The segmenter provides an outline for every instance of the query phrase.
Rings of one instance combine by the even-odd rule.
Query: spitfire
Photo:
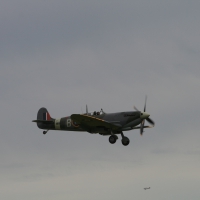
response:
[[[40,108],[37,115],[37,120],[32,121],[37,123],[38,128],[44,129],[43,134],[46,134],[50,130],[76,131],[88,132],[92,134],[99,134],[105,136],[109,136],[109,141],[112,145],[117,141],[119,133],[122,137],[121,141],[124,146],[127,146],[130,142],[128,137],[124,136],[123,131],[129,131],[135,129],[140,129],[140,134],[143,134],[145,128],[152,128],[155,124],[153,120],[148,117],[151,115],[146,112],[146,104],[147,96],[145,99],[145,103],[143,112],[134,107],[136,111],[132,111],[112,113],[105,113],[102,108],[100,111],[88,112],[88,108],[86,104],[86,113],[82,114],[73,114],[70,116],[56,119],[52,118],[46,108]],[[151,126],[145,126],[145,120],[151,124]]]

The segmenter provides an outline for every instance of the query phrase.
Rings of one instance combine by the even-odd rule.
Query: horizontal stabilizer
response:
[[[32,122],[40,123],[45,124],[54,124],[54,122],[53,121],[41,120],[33,120]]]

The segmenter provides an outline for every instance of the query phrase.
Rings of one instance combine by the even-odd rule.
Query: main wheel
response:
[[[123,137],[121,141],[124,146],[127,146],[130,142],[129,138],[127,137]]]
[[[109,138],[109,142],[112,144],[114,144],[116,142],[117,138],[115,135],[111,135]]]
[[[47,132],[48,131],[43,131],[44,136]]]

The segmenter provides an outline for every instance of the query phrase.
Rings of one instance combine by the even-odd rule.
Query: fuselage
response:
[[[88,115],[96,118],[101,119],[107,122],[120,126],[121,128],[116,134],[119,132],[124,131],[132,130],[133,128],[134,127],[140,124],[142,120],[141,117],[141,112],[139,111],[126,111],[128,112],[108,113],[99,113],[94,115],[94,113],[86,113],[82,115]],[[53,130],[73,131],[85,131],[80,125],[71,119],[71,116],[66,116],[68,117],[64,117],[56,119],[50,119],[54,122],[51,124],[47,124],[37,123],[38,127],[42,129]],[[109,135],[111,130],[105,129],[105,127],[93,127],[90,133],[99,133],[103,135]]]

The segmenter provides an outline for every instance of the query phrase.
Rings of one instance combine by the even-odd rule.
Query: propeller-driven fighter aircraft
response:
[[[101,109],[100,111],[89,113],[86,104],[86,113],[82,114],[73,114],[70,116],[57,119],[52,118],[46,108],[40,108],[37,115],[37,120],[32,121],[37,123],[38,128],[46,130],[42,133],[45,134],[50,130],[76,131],[88,132],[92,134],[110,135],[109,140],[110,143],[113,144],[117,141],[118,137],[117,134],[121,134],[122,138],[121,142],[126,147],[130,142],[128,137],[124,136],[123,131],[129,131],[135,129],[140,129],[140,133],[142,136],[144,128],[152,128],[155,124],[153,120],[148,117],[151,115],[146,112],[146,97],[145,99],[145,103],[143,112],[134,107],[136,111],[132,111],[112,113],[106,113]],[[146,120],[153,126],[145,126],[145,120]]]

